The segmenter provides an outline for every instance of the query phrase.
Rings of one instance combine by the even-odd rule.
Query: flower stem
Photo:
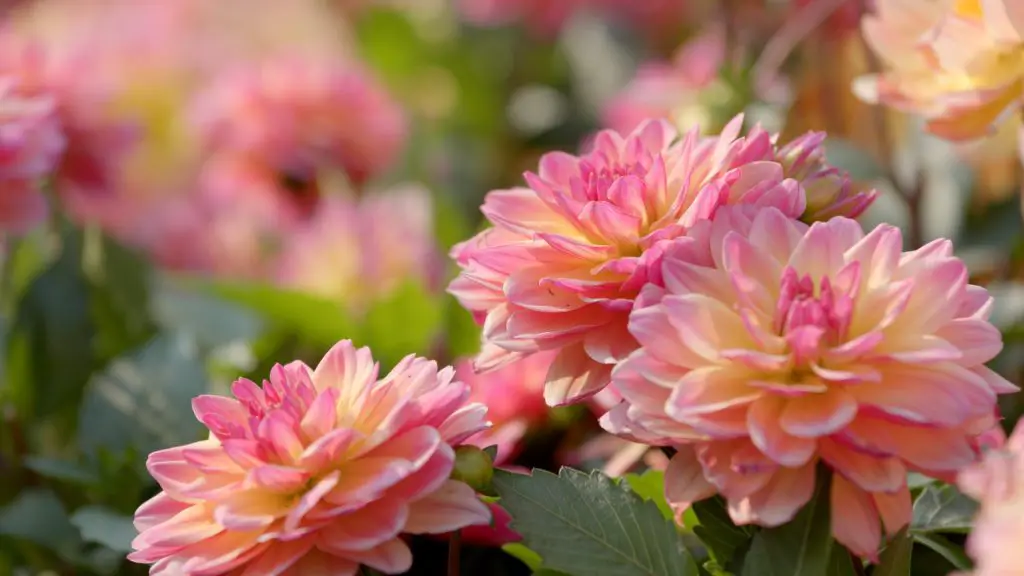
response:
[[[866,572],[864,568],[863,563],[860,558],[851,552],[849,552],[852,567],[854,571],[857,576],[866,576]]]
[[[452,535],[449,541],[449,550],[447,570],[447,576],[459,576],[460,572],[461,542],[461,531],[455,531]]]

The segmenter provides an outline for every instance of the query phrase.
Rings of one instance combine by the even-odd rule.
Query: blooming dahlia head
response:
[[[625,137],[611,130],[598,133],[589,152],[578,157],[556,151],[541,158],[538,173],[526,173],[528,187],[494,191],[487,195],[482,211],[494,227],[455,247],[452,254],[464,271],[448,288],[484,325],[485,348],[477,360],[478,370],[490,369],[539,350],[559,350],[547,377],[546,400],[551,405],[567,404],[592,395],[606,386],[612,365],[632,351],[636,343],[626,328],[629,313],[643,285],[658,278],[660,257],[667,242],[685,234],[689,227],[711,216],[719,206],[733,203],[776,208],[793,219],[804,214],[807,201],[800,179],[787,177],[787,165],[800,177],[819,173],[809,163],[780,158],[772,136],[759,127],[739,138],[743,117],[736,117],[719,137],[701,138],[695,129],[680,140],[668,121],[648,121]],[[823,178],[815,182],[830,183],[841,190],[845,178]]]
[[[981,508],[974,522],[974,528],[968,540],[967,549],[976,562],[973,576],[1010,576],[1022,573],[1020,544],[1024,536],[1024,425],[1019,424],[1003,449],[989,452],[981,462],[961,471],[959,479],[960,488],[967,494],[981,502]]]
[[[55,116],[64,135],[64,147],[53,172],[54,187],[76,216],[91,217],[90,200],[111,195],[117,188],[119,164],[136,141],[136,132],[133,126],[112,117],[107,109],[108,99],[107,87],[93,80],[85,53],[50,54],[41,46],[17,36],[7,28],[0,31],[0,77],[4,77],[11,97],[52,99]]]
[[[0,185],[3,189],[0,193],[0,232],[22,233],[46,219],[47,205],[40,188],[42,178],[54,170],[65,143],[55,112],[55,103],[51,97],[22,97],[16,94],[14,82],[0,79]]]
[[[429,191],[417,185],[410,184],[357,197],[340,193],[326,196],[314,217],[285,238],[276,272],[278,281],[285,285],[336,300],[355,312],[364,311],[373,301],[387,298],[403,281],[418,280],[425,286],[438,288],[434,278],[439,272],[439,254],[433,238],[433,208]]]
[[[549,411],[543,397],[545,378],[556,353],[548,351],[526,357],[486,373],[477,373],[473,368],[472,360],[466,359],[455,364],[457,377],[472,389],[471,399],[487,406],[490,428],[470,438],[468,442],[482,448],[497,446],[496,464],[502,464],[511,460],[517,453],[522,439],[532,426],[542,423],[547,419]]]
[[[1016,0],[877,0],[877,11],[863,20],[863,31],[870,46],[888,66],[882,75],[859,78],[854,91],[866,101],[883,103],[925,116],[929,130],[941,137],[953,140],[970,140],[993,133],[995,124],[1008,113],[1018,109],[1024,94],[1024,4]]]
[[[855,221],[841,217],[808,226],[771,207],[755,211],[739,207],[721,209],[713,221],[700,223],[666,249],[662,270],[663,287],[647,286],[629,320],[629,330],[642,346],[614,369],[612,383],[626,400],[601,419],[607,430],[642,442],[680,447],[666,473],[666,497],[679,507],[717,492],[726,498],[734,522],[776,526],[789,520],[812,496],[819,461],[835,472],[831,487],[833,531],[837,539],[860,556],[874,557],[882,537],[880,523],[890,535],[909,521],[911,503],[906,481],[908,469],[944,478],[976,459],[976,437],[995,425],[996,395],[1018,389],[984,365],[1002,349],[1000,332],[987,321],[993,301],[984,288],[967,284],[968,272],[945,239],[903,254],[900,230],[884,224],[866,235]]]
[[[320,195],[318,183],[324,174],[334,170],[343,171],[352,182],[359,184],[388,167],[400,151],[406,136],[406,122],[401,108],[368,74],[351,64],[341,64],[306,58],[269,60],[256,67],[225,75],[200,96],[195,106],[194,119],[202,145],[208,156],[201,174],[202,187],[210,197],[232,205],[240,193],[250,197],[266,197],[274,202],[279,219],[298,221],[312,214]]]
[[[483,405],[467,403],[469,387],[455,380],[451,367],[439,371],[434,362],[409,355],[381,380],[368,348],[357,349],[347,340],[331,349],[314,371],[301,362],[275,367],[262,388],[244,378],[233,384],[233,398],[204,395],[193,400],[196,415],[212,432],[208,440],[151,453],[146,466],[164,490],[139,508],[134,519],[139,532],[130,560],[153,564],[150,574],[283,574],[356,574],[361,564],[391,575],[409,570],[412,556],[401,534],[442,533],[489,521],[490,512],[468,485],[448,479],[454,465],[454,446],[485,427]]]

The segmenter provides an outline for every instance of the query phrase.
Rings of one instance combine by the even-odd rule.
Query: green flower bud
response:
[[[466,445],[457,448],[455,452],[455,463],[450,477],[454,479],[465,483],[478,492],[489,493],[493,474],[493,459],[488,453],[478,447]]]

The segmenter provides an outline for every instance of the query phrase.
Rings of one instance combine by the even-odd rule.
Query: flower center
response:
[[[843,341],[849,328],[852,316],[852,299],[846,294],[836,293],[828,277],[823,277],[817,286],[809,273],[802,276],[794,269],[787,266],[783,273],[781,288],[774,320],[774,328],[779,335],[789,338],[802,334],[812,334],[815,341],[822,341],[834,347]]]

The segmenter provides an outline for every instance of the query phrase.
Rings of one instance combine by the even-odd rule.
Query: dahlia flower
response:
[[[661,273],[663,286],[646,286],[629,321],[629,330],[642,346],[616,367],[611,380],[625,401],[603,417],[602,424],[609,431],[640,442],[679,447],[666,472],[666,497],[678,508],[718,492],[726,498],[733,521],[774,527],[788,521],[812,496],[818,462],[831,469],[832,529],[836,539],[860,556],[875,558],[884,531],[892,535],[910,520],[911,502],[906,480],[908,470],[945,478],[977,459],[977,437],[995,426],[996,394],[1014,392],[1017,388],[984,365],[1002,349],[1001,333],[987,321],[993,302],[985,289],[968,284],[966,265],[953,256],[951,242],[942,239],[903,254],[900,230],[883,224],[866,235],[856,221],[841,217],[808,226],[773,208],[726,207],[665,249]]]
[[[284,240],[276,272],[278,283],[345,303],[348,308],[357,311],[363,309],[375,299],[385,298],[405,281],[416,279],[430,286],[439,271],[438,253],[434,241],[431,197],[427,190],[415,185],[407,185],[389,190],[367,194],[360,198],[339,194],[326,196],[315,216]]]
[[[871,102],[881,102],[902,110],[923,115],[930,131],[943,138],[954,140],[968,140],[991,134],[999,120],[1019,107],[1024,91],[1024,6],[1019,0],[960,0],[956,1],[912,0],[878,0],[876,13],[863,19],[863,32],[870,46],[888,67],[881,75],[859,78],[854,89],[862,99]]]
[[[545,378],[554,356],[553,352],[543,352],[517,361],[490,372],[482,374],[476,373],[469,358],[455,364],[457,377],[468,385],[472,391],[471,399],[487,406],[491,428],[469,439],[468,443],[485,448],[496,444],[498,450],[495,464],[501,464],[512,459],[518,451],[519,444],[531,426],[546,421],[549,409],[542,398]]]
[[[981,502],[981,507],[974,523],[974,528],[967,542],[967,550],[976,562],[973,576],[1011,576],[1023,573],[1019,546],[1024,536],[1024,425],[1018,424],[1005,447],[988,453],[982,461],[960,472],[959,486],[965,493]]]
[[[677,126],[700,126],[706,132],[711,129],[712,118],[709,103],[705,98],[708,91],[713,89],[725,57],[726,50],[724,32],[720,29],[714,28],[678,48],[672,63],[649,63],[641,66],[636,75],[622,91],[608,103],[604,111],[604,124],[610,128],[623,133],[631,131],[650,118],[665,118]]]
[[[41,47],[16,37],[4,29],[0,34],[0,77],[6,78],[8,95],[24,98],[52,99],[55,116],[64,135],[65,144],[53,172],[53,188],[64,200],[73,204],[72,208],[87,207],[91,197],[110,195],[116,188],[119,163],[135,141],[135,132],[132,126],[115,120],[106,113],[107,95],[102,87],[91,81],[86,55],[80,53],[50,57]]]
[[[41,181],[44,176],[52,172],[64,146],[64,140],[55,113],[53,100],[44,96],[36,97],[20,97],[16,94],[14,82],[0,80],[0,185],[4,189],[0,194],[0,232],[22,233],[45,219],[47,211],[46,201],[40,190]]]
[[[674,128],[664,120],[647,122],[625,137],[611,130],[598,133],[589,152],[578,157],[556,151],[541,158],[539,172],[525,174],[528,187],[493,191],[487,195],[482,211],[494,226],[452,249],[452,255],[464,271],[448,288],[483,324],[485,344],[475,366],[485,371],[539,350],[559,350],[547,377],[545,400],[551,405],[563,405],[591,396],[606,386],[612,365],[630,353],[637,344],[626,328],[629,313],[641,288],[660,274],[659,259],[669,240],[684,235],[689,227],[711,216],[723,203],[777,207],[790,218],[803,216],[807,203],[800,179],[787,177],[787,165],[801,176],[810,172],[809,156],[776,149],[771,135],[757,127],[746,137],[739,137],[743,117],[736,117],[718,137],[701,138],[695,129],[680,140]],[[847,178],[822,179],[841,189]]]
[[[454,465],[454,446],[485,427],[485,407],[467,403],[469,388],[454,379],[451,367],[439,371],[431,361],[409,355],[381,381],[369,350],[344,341],[332,348],[314,371],[301,362],[275,366],[262,388],[243,378],[232,385],[233,398],[201,395],[192,402],[198,419],[212,431],[208,440],[151,453],[146,466],[164,491],[142,505],[134,516],[139,533],[130,560],[151,565],[150,574],[356,574],[361,564],[390,575],[408,571],[413,558],[401,534],[436,534],[490,521],[490,512],[468,485],[448,479]]]
[[[257,197],[269,198],[277,218],[287,222],[299,221],[310,216],[320,195],[318,183],[325,171],[343,171],[351,182],[359,184],[392,164],[406,139],[406,122],[400,106],[366,73],[351,64],[333,64],[313,59],[279,59],[233,74],[227,74],[196,99],[194,119],[204,153],[209,157],[200,171],[201,187],[210,198],[231,205],[241,193],[247,200]]]

